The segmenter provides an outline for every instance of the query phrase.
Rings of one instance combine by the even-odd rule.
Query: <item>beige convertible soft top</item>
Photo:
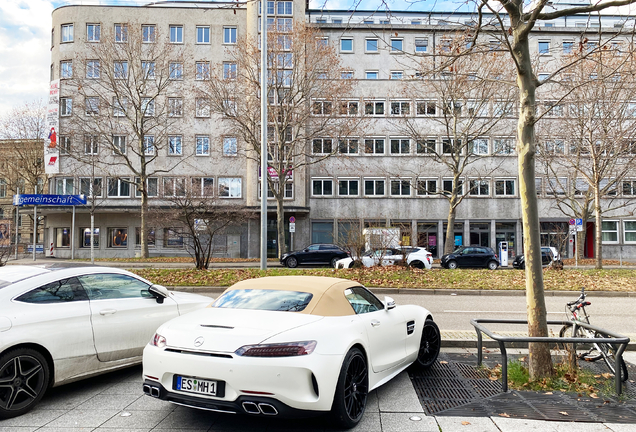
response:
[[[345,279],[327,277],[311,276],[276,276],[244,280],[237,283],[228,288],[225,292],[233,290],[280,290],[306,292],[313,294],[311,301],[301,313],[324,316],[343,316],[356,314],[344,294],[345,289],[362,285],[357,282]]]

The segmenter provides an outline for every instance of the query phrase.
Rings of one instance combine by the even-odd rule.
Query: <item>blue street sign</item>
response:
[[[13,196],[13,205],[21,206],[28,205],[41,205],[64,206],[86,205],[87,201],[85,195],[60,195],[38,194],[21,194]]]
[[[583,222],[581,218],[577,218],[576,221],[576,225],[579,226],[579,225],[582,226],[583,224]]]

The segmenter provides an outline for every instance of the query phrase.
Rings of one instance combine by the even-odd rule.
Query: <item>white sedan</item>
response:
[[[48,388],[140,363],[143,348],[159,326],[170,319],[206,306],[212,302],[211,298],[189,293],[175,293],[124,270],[90,266],[16,266],[0,267],[0,419],[18,416],[33,408],[42,397]]]
[[[343,279],[306,276],[281,276],[242,281],[229,288],[209,307],[170,321],[160,327],[152,340],[145,348],[143,358],[143,390],[147,395],[188,407],[227,413],[237,413],[256,416],[293,416],[311,413],[329,413],[338,427],[351,428],[359,422],[365,410],[368,392],[387,382],[413,363],[421,367],[428,367],[436,361],[441,345],[440,332],[427,309],[413,305],[396,306],[389,296],[383,302],[357,282]]]
[[[379,249],[365,253],[359,260],[364,267],[371,267],[379,265],[385,266],[394,265],[403,260],[406,254],[407,265],[421,269],[431,269],[433,261],[432,254],[424,248],[418,247],[391,248]],[[334,268],[353,268],[356,259],[352,257],[349,257],[338,260]]]

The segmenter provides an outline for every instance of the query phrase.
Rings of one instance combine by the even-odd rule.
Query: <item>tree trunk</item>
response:
[[[595,188],[595,200],[594,204],[595,212],[595,266],[596,269],[602,269],[603,266],[602,259],[602,212],[600,200],[600,192],[598,184]]]
[[[547,316],[545,304],[540,239],[540,229],[535,181],[535,162],[536,148],[534,130],[535,116],[535,95],[536,87],[533,74],[528,39],[515,39],[514,53],[519,63],[517,82],[520,92],[520,110],[518,124],[518,141],[517,145],[521,203],[524,243],[524,253],[526,260],[525,274],[526,278],[526,292],[529,337],[548,337]],[[552,360],[548,344],[536,343],[529,343],[529,371],[531,379],[535,379],[553,375]]]
[[[284,211],[283,192],[276,196],[277,214],[277,223],[278,259],[285,253],[287,249],[285,241]]]
[[[148,210],[147,191],[145,185],[146,178],[143,178],[139,181],[142,181],[141,212],[140,218],[141,218],[140,236],[141,254],[141,258],[148,258],[149,254],[148,248],[147,229],[146,227],[147,223],[146,218]]]
[[[90,239],[90,250],[91,264],[95,265],[94,246],[94,208],[92,208],[91,211],[90,217],[91,225],[90,230],[91,228]]]
[[[454,227],[456,215],[456,207],[454,204],[455,199],[451,198],[450,203],[449,211],[447,219],[447,230],[445,238],[444,249],[444,254],[452,253],[455,248],[454,235]]]

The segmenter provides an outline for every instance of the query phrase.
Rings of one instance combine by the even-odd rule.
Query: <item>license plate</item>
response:
[[[174,383],[174,389],[177,390],[187,392],[207,395],[212,396],[217,396],[218,386],[218,382],[213,380],[205,380],[197,378],[190,377],[176,376],[176,379]]]

